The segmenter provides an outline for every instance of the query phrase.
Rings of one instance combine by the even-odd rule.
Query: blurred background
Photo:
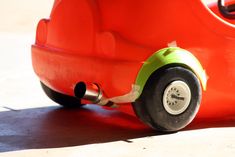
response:
[[[46,17],[44,18],[49,17],[51,8],[53,4],[53,0],[4,0],[0,0],[0,24],[1,22],[0,28],[0,32],[19,33],[26,33],[33,32],[34,34],[37,24],[37,23],[41,18]]]
[[[39,82],[33,72],[31,62],[31,46],[34,42],[35,34],[38,21],[42,18],[48,18],[53,4],[53,0],[0,0],[0,90],[0,110],[7,110],[7,108],[15,109],[19,109],[35,107],[43,105],[46,106],[52,104],[47,99],[41,91],[40,86],[37,82]],[[35,104],[35,106],[32,106],[32,100],[35,101],[40,100],[41,103]]]

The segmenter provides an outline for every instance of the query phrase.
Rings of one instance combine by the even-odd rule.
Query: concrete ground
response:
[[[0,17],[1,21],[0,30],[0,127],[0,157],[29,156],[51,157],[66,156],[71,157],[76,156],[124,156],[128,157],[135,156],[163,156],[167,157],[176,156],[182,157],[195,156],[232,157],[235,153],[235,116],[224,119],[197,119],[189,126],[185,129],[177,133],[164,135],[156,132],[145,126],[134,116],[118,110],[106,110],[100,107],[93,105],[88,105],[78,110],[69,110],[63,109],[47,98],[40,88],[39,81],[32,70],[30,54],[30,46],[34,41],[35,28],[38,20],[42,17],[48,17],[53,0],[20,0],[20,4],[18,0],[1,0],[0,9]]]

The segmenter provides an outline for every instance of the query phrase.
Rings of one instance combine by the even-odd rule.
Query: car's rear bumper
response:
[[[136,77],[138,72],[142,65],[142,63],[133,61],[128,61],[108,59],[103,58],[91,57],[76,55],[72,54],[68,52],[64,52],[60,50],[52,49],[45,47],[41,47],[33,44],[32,49],[32,59],[33,67],[35,72],[39,77],[42,82],[49,87],[59,92],[70,95],[74,95],[73,90],[76,84],[81,81],[87,82],[98,83],[104,91],[108,97],[113,97],[128,94],[131,90],[132,86],[135,82]]]

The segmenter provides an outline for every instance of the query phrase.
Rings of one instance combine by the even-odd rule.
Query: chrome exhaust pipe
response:
[[[104,96],[102,91],[98,84],[93,83],[91,84],[87,84],[84,82],[81,82],[77,83],[74,89],[74,94],[77,98],[82,99],[84,99],[92,102],[92,103],[104,106],[109,106],[111,107],[115,105],[114,103],[110,101]]]

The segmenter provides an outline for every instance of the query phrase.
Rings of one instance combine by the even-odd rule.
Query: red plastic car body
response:
[[[233,106],[235,102],[235,33],[235,20],[231,19],[222,13],[216,0],[207,1],[199,0],[149,1],[131,0],[55,0],[53,8],[49,19],[42,19],[39,23],[37,29],[36,42],[32,47],[32,58],[34,70],[44,85],[57,92],[74,97],[74,88],[78,82],[83,82],[96,83],[101,87],[108,99],[116,98],[130,94],[133,85],[138,85],[138,79],[143,79],[144,85],[150,76],[147,72],[141,74],[148,59],[165,50],[164,55],[169,54],[176,49],[170,47],[181,47],[175,51],[186,51],[193,54],[187,62],[187,55],[180,59],[177,58],[160,64],[163,66],[177,64],[187,66],[197,77],[204,90],[200,113],[201,116],[216,116],[230,115],[235,113]],[[140,87],[139,96],[145,87]],[[149,73],[151,73],[160,67],[157,67]],[[132,99],[129,101],[134,101],[138,97]],[[231,0],[225,5],[231,4]],[[184,98],[176,97],[179,100]],[[179,129],[169,129],[170,131]],[[203,70],[205,68],[206,75]]]

